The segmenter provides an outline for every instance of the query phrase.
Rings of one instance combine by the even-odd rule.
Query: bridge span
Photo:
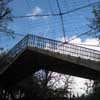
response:
[[[9,86],[17,84],[17,83],[30,75],[36,71],[42,68],[44,68],[50,71],[53,71],[65,74],[68,74],[85,78],[100,80],[100,51],[98,51],[75,45],[70,43],[64,44],[63,42],[37,36],[33,35],[27,35],[12,48],[2,60],[1,58],[0,65],[0,79],[1,85],[5,85]]]

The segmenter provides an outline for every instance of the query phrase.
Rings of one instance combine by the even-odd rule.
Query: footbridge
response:
[[[41,37],[40,36],[30,35],[30,34],[26,36],[14,46],[0,62],[0,84],[2,85],[6,85],[10,86],[16,84],[20,81],[27,77],[36,71],[42,68],[44,68],[50,71],[59,72],[59,73],[68,74],[91,79],[100,80],[100,51],[98,51],[91,49],[79,46],[69,43],[64,44],[63,42],[50,39]]]

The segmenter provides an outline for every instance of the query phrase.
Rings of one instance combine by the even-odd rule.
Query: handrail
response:
[[[24,49],[27,45],[26,40],[27,42],[27,36],[26,36],[21,40],[10,50],[8,52],[3,58],[2,60],[1,58],[0,66],[5,66],[10,63],[11,63],[11,62],[14,58],[15,57],[23,50],[21,49]],[[26,44],[25,45],[25,43],[26,43]]]

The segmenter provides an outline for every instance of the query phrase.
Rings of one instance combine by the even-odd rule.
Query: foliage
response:
[[[35,93],[35,96],[37,93],[37,98],[43,97],[41,98],[44,100],[50,99],[57,100],[61,100],[66,98],[66,99],[70,98],[67,96],[70,96],[70,89],[69,87],[72,82],[70,82],[72,81],[68,79],[70,79],[70,74],[69,76],[65,76],[65,79],[63,79],[64,77],[63,78],[61,74],[57,74],[56,76],[56,73],[49,71],[45,70],[41,70],[43,71],[40,71],[40,73],[38,72],[33,75],[33,84],[35,84],[31,87],[34,87],[33,94]],[[62,78],[62,81],[65,83],[64,86],[59,86],[56,84],[58,84],[62,85],[59,83]]]
[[[20,87],[17,91],[17,96],[20,97],[21,98],[22,96],[22,99],[19,100],[33,100],[35,97],[35,100],[100,100],[98,99],[99,97],[100,89],[97,93],[97,91],[92,94],[88,95],[89,96],[83,95],[80,97],[77,95],[77,97],[73,94],[70,93],[69,88],[70,83],[72,83],[72,80],[68,80],[70,79],[70,76],[66,76],[65,79],[66,77],[65,81],[62,82],[66,82],[65,83],[63,87],[54,88],[54,83],[55,85],[57,81],[59,84],[59,80],[62,78],[62,81],[64,77],[61,77],[61,74],[57,75],[59,76],[55,75],[55,73],[54,72],[50,72],[50,71],[44,69],[44,70],[37,71],[37,72],[32,75],[34,76],[29,77],[31,78],[26,79],[19,85],[17,85],[23,88],[22,90]],[[8,93],[11,94],[13,98],[17,97],[12,95],[14,94],[12,93],[16,94],[14,92],[15,91],[11,92]],[[88,90],[91,85],[92,84],[89,84],[85,83],[86,86],[87,84],[87,88]],[[54,80],[56,81],[52,81],[52,84],[48,83],[51,81],[49,80]],[[19,89],[23,92],[19,92],[18,92],[20,90]],[[6,96],[8,94],[5,94],[5,98]],[[25,89],[24,87],[25,85]]]
[[[84,96],[84,100],[100,100],[100,89],[98,87],[95,92],[85,97]]]

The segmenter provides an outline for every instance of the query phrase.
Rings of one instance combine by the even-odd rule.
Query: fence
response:
[[[93,60],[96,61],[100,61],[100,51],[95,50],[79,46],[68,43],[64,44],[63,42],[50,39],[41,37],[39,36],[32,35],[28,35],[26,36],[12,48],[2,60],[0,63],[0,65],[4,66],[11,62],[13,59],[15,57],[20,54],[23,50],[29,46],[31,47],[38,48],[45,50],[48,50],[55,53],[59,53],[65,55],[69,55],[82,58],[87,59]]]

